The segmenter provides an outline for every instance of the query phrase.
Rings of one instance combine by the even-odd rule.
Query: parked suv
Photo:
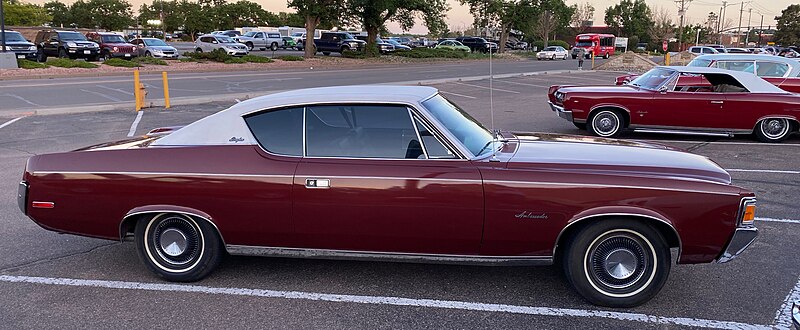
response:
[[[203,35],[198,38],[195,43],[195,51],[199,53],[206,52],[210,52],[216,49],[221,49],[233,56],[243,56],[248,54],[249,52],[246,45],[237,42],[232,38],[226,35],[218,34],[206,34],[208,35]]]
[[[468,47],[474,52],[479,52],[486,53],[490,51],[492,52],[496,52],[498,48],[496,43],[489,42],[483,38],[477,37],[460,37],[455,39],[460,42],[464,45]]]
[[[273,51],[275,51],[284,44],[283,40],[280,34],[276,32],[251,31],[240,37],[234,37],[235,40],[247,46],[249,50],[253,50],[254,48],[258,48],[261,50],[265,50],[268,48]]]
[[[42,30],[38,32],[34,42],[37,48],[37,61],[44,62],[49,56],[74,59],[79,58],[83,58],[92,61],[96,61],[99,55],[100,49],[98,44],[89,40],[79,32],[63,30]]]
[[[314,42],[318,52],[321,52],[325,55],[330,55],[331,52],[338,52],[340,53],[351,50],[356,51],[361,51],[365,48],[366,42],[361,40],[355,39],[353,36],[346,32],[322,32],[320,39],[315,39]]]
[[[688,49],[689,52],[697,54],[717,54],[721,52],[717,49],[712,47],[704,46],[693,46]]]
[[[19,32],[8,30],[6,30],[4,34],[0,36],[0,40],[5,40],[6,45],[6,49],[16,54],[17,58],[23,59],[27,59],[32,60],[36,58],[37,51],[36,46],[32,43],[26,40]]]
[[[87,39],[99,44],[100,48],[100,56],[104,61],[113,58],[120,58],[131,59],[139,55],[136,48],[133,44],[129,43],[119,34],[108,32],[90,32],[86,34]]]
[[[382,38],[376,38],[376,46],[381,54],[386,54],[390,52],[393,52],[395,49],[394,45],[381,39]],[[360,36],[356,36],[357,39],[366,42],[368,41],[368,36],[364,36],[358,35]]]

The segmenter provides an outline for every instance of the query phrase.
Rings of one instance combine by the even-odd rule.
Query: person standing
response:
[[[579,46],[577,54],[578,62],[578,70],[582,70],[583,65],[586,54],[586,52],[584,48],[580,47]]]

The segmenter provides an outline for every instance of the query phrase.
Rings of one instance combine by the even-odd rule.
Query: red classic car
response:
[[[800,95],[787,92],[750,73],[704,67],[656,67],[628,84],[621,86],[552,86],[549,90],[549,103],[553,111],[579,128],[588,130],[595,135],[603,137],[615,137],[627,129],[639,132],[723,136],[731,137],[735,134],[754,134],[761,142],[781,142],[798,130],[798,117],[800,113]],[[696,83],[685,78],[696,79],[699,75],[708,85]]]
[[[795,93],[800,93],[800,62],[794,59],[770,55],[748,54],[710,54],[699,56],[693,60],[687,65],[694,67],[711,67],[751,73],[757,75],[766,81],[784,90]],[[681,78],[681,83],[685,85],[703,85],[710,86],[709,82],[702,78],[702,76],[691,76]],[[631,74],[617,77],[615,81],[615,85],[624,85],[636,79],[639,75]]]
[[[566,135],[493,133],[430,87],[358,86],[311,89],[279,93],[246,101],[177,130],[170,128],[140,138],[67,152],[34,156],[28,160],[17,198],[22,211],[44,229],[111,240],[133,239],[143,263],[156,274],[170,281],[194,281],[205,277],[219,262],[222,254],[320,258],[338,258],[492,265],[549,265],[560,259],[567,277],[581,295],[595,304],[620,307],[640,305],[655,295],[666,281],[670,268],[670,248],[678,249],[678,264],[727,262],[743,251],[758,235],[754,223],[755,200],[753,192],[731,185],[730,174],[705,157],[655,144]]]

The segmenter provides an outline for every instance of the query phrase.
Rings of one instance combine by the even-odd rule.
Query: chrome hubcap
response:
[[[635,255],[631,251],[624,249],[618,249],[611,251],[605,259],[605,268],[608,274],[617,279],[624,279],[630,277],[635,271],[637,267],[637,260]]]
[[[604,112],[597,115],[594,120],[595,125],[595,130],[601,135],[611,135],[616,131],[619,124],[618,118],[612,113]]]
[[[788,128],[788,123],[786,119],[779,119],[775,118],[765,120],[762,124],[762,131],[764,135],[770,138],[779,138],[783,136],[787,132]]]
[[[160,236],[160,246],[163,251],[168,255],[173,257],[178,256],[185,252],[188,245],[186,235],[178,229],[170,228],[165,230]]]

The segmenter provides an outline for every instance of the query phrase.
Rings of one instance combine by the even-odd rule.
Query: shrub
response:
[[[342,52],[342,57],[347,58],[351,58],[362,59],[366,57],[364,53],[362,52],[357,51],[345,50],[346,51]]]
[[[162,65],[164,65],[165,66],[169,64],[164,60],[152,57],[138,57],[133,60],[133,61],[140,64]]]
[[[49,66],[48,65],[44,63],[40,63],[33,61],[32,61],[25,59],[19,59],[17,60],[18,66],[19,68],[26,69],[33,69],[46,68]]]
[[[208,52],[199,53],[195,52],[186,52],[182,55],[192,58],[196,60],[208,60],[216,62],[224,62],[228,61],[234,57],[230,55],[222,49],[215,49],[214,51]]]
[[[54,59],[47,62],[48,65],[57,67],[68,68],[95,68],[100,67],[96,64],[84,61],[80,61],[64,58],[57,58],[59,59]]]
[[[103,62],[103,64],[116,67],[139,67],[142,65],[137,62],[121,59],[116,58],[112,58]]]
[[[249,62],[242,58],[232,57],[229,59],[224,61],[225,64],[242,64],[247,63]]]
[[[199,61],[193,58],[189,57],[185,57],[177,59],[181,62],[199,62]]]
[[[273,60],[269,58],[255,55],[246,55],[241,58],[241,59],[247,62],[258,63],[269,63],[273,62]]]
[[[278,56],[277,59],[279,59],[283,61],[304,61],[304,57],[295,55],[281,55],[283,56]]]
[[[393,53],[393,55],[398,56],[412,58],[465,58],[470,54],[464,51],[444,49],[428,48],[415,48],[409,51],[398,51]]]
[[[567,42],[560,40],[549,40],[548,42],[548,46],[560,46],[568,50],[572,47]],[[531,44],[529,44],[529,47],[532,51],[536,46],[535,50],[540,51],[544,48],[544,42],[542,41],[535,41]]]

